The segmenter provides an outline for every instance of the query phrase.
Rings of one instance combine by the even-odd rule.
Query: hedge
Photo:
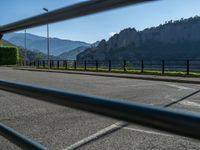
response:
[[[19,60],[19,51],[17,47],[5,46],[4,47],[0,47],[0,65],[16,65]]]

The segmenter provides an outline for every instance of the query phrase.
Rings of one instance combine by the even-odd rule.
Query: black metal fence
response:
[[[158,71],[163,74],[167,72],[185,72],[188,76],[191,72],[196,73],[200,72],[200,60],[191,60],[187,59],[189,60],[131,60],[115,61],[117,60],[100,61],[94,60],[96,61],[92,61],[84,60],[86,61],[66,60],[51,60],[50,63],[50,68],[55,69],[62,69],[89,70],[100,71],[98,70],[105,71],[125,71],[123,72],[132,71],[137,71],[141,72],[148,71]],[[40,60],[32,62],[27,62],[25,63],[29,66],[41,68],[47,68],[48,66],[48,61],[46,60]],[[20,65],[24,66],[24,63]]]
[[[119,119],[130,122],[152,127],[154,128],[163,130],[198,139],[200,139],[200,115],[183,112],[177,112],[175,111],[148,105],[119,101],[103,98],[91,96],[75,93],[71,93],[54,89],[43,88],[25,84],[0,80],[0,89],[3,90],[15,93],[60,105],[79,109]],[[0,26],[0,40],[3,34],[10,32],[55,22],[63,20],[87,15],[119,7],[137,3],[153,1],[153,0],[91,0],[57,10],[36,16],[12,23],[6,25]],[[95,68],[96,70],[103,69],[108,69],[108,71],[112,71],[114,69],[122,69],[126,72],[128,69],[141,70],[141,72],[147,70],[160,70],[164,73],[166,71],[186,71],[188,75],[192,71],[199,72],[199,62],[195,60],[193,61],[189,60],[179,61],[174,63],[173,61],[139,61],[82,61],[82,62],[62,60],[63,61],[56,61],[52,60],[50,67],[53,68],[59,68],[63,67],[67,69],[75,68],[73,69],[84,68],[84,70],[91,68]],[[23,149],[36,150],[45,150],[48,149],[36,143],[12,129],[0,123],[0,134]],[[30,66],[46,68],[47,64],[47,61],[43,60],[35,62],[27,62]]]

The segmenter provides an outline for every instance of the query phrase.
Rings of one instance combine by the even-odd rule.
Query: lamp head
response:
[[[48,9],[47,8],[43,8],[44,11],[48,12]]]

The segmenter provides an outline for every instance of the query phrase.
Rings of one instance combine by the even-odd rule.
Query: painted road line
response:
[[[94,134],[90,135],[90,136],[83,139],[71,145],[65,149],[63,150],[73,150],[78,148],[91,142],[100,138],[104,136],[120,129],[126,126],[129,123],[123,122],[116,122],[118,123],[112,124],[112,125],[105,128],[99,131]]]
[[[179,104],[187,106],[195,107],[200,108],[200,103],[192,102],[192,100],[188,101],[189,100],[185,100],[181,101],[175,104]],[[172,101],[172,102],[176,102],[177,100],[176,99],[171,97],[171,96],[168,95],[164,98],[166,98]]]
[[[170,84],[164,84],[167,86],[176,88],[180,90],[196,90],[193,88],[187,87],[178,85]]]
[[[136,84],[126,85],[116,86],[119,87],[124,88],[129,87],[133,87],[146,86],[154,86],[159,85],[155,83],[151,83],[149,84]]]
[[[199,109],[200,105],[200,104],[195,102],[187,101],[182,101],[181,104],[189,106],[198,107]]]

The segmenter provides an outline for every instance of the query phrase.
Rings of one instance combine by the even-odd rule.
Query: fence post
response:
[[[87,61],[85,59],[84,64],[84,69],[87,70]]]
[[[76,71],[77,68],[77,64],[75,59],[74,64],[74,68]]]
[[[39,59],[37,62],[37,68],[39,68]]]
[[[141,64],[141,71],[143,74],[144,70],[144,61],[142,59]]]
[[[190,66],[189,61],[188,59],[187,61],[187,75],[189,75],[190,70],[189,66],[190,68],[189,64]]]
[[[109,60],[109,73],[111,70],[111,60]]]
[[[56,67],[55,66],[55,64],[53,63],[55,63],[53,59],[52,61],[52,68]]]
[[[98,71],[98,60],[96,60],[96,71]]]
[[[43,68],[45,68],[45,60],[43,60]]]
[[[65,69],[68,69],[67,60],[65,60]]]
[[[164,74],[165,70],[165,62],[166,61],[162,60],[162,74]]]
[[[127,63],[125,59],[124,62],[124,66],[123,64],[124,70],[125,73],[127,70]]]
[[[50,66],[50,70],[52,67],[52,61],[51,59],[49,63],[51,64],[49,64]],[[47,59],[47,63],[48,65],[48,61]]]
[[[57,62],[57,66],[58,70],[60,66],[59,62],[60,63],[58,59]]]

